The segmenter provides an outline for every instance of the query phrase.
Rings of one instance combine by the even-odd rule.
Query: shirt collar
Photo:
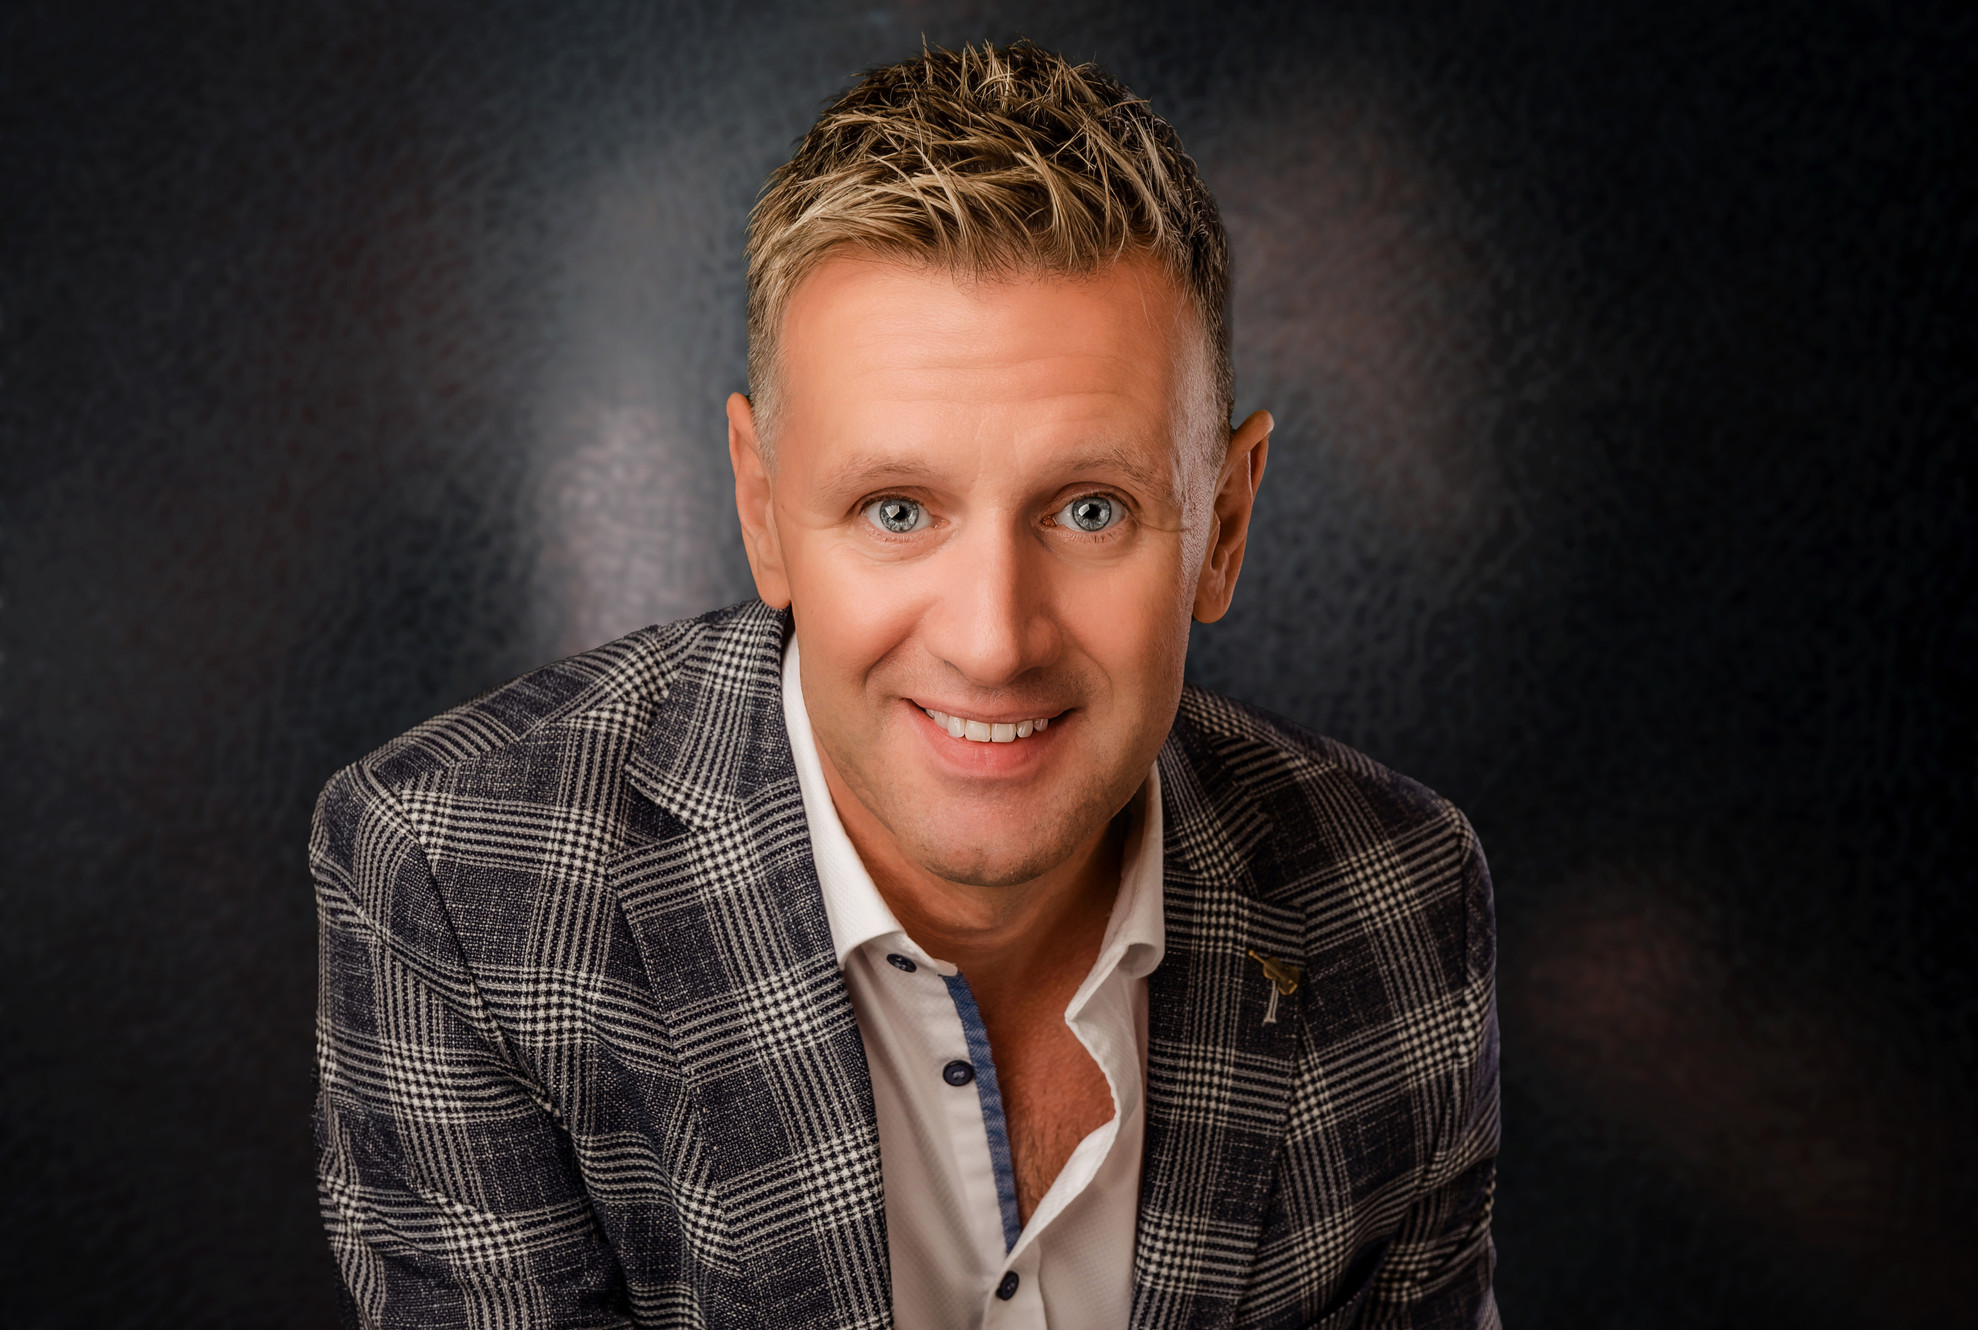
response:
[[[1103,973],[1117,963],[1135,978],[1143,978],[1157,967],[1164,954],[1164,814],[1158,764],[1150,766],[1146,781],[1128,806],[1131,820],[1122,859],[1120,887],[1094,973]]]
[[[927,955],[910,939],[877,890],[842,825],[826,783],[802,691],[797,638],[793,632],[784,649],[782,664],[782,702],[816,867],[838,963],[842,970],[851,954],[876,939],[945,975],[957,973],[954,965]],[[1118,966],[1137,979],[1151,973],[1164,955],[1163,814],[1157,765],[1129,805],[1131,822],[1122,863],[1120,888],[1089,984]]]

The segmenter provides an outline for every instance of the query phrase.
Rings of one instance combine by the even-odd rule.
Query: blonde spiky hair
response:
[[[923,51],[919,57],[870,71],[823,112],[788,162],[771,177],[751,215],[747,250],[749,375],[759,414],[772,416],[778,333],[786,305],[802,279],[832,252],[847,249],[936,265],[967,278],[1026,274],[1086,275],[1136,251],[1154,257],[1187,293],[1203,322],[1220,422],[1226,426],[1234,403],[1226,311],[1229,276],[1227,239],[1214,201],[1172,127],[1103,70],[1022,43]]]

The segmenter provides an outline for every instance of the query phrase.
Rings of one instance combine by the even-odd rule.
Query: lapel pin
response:
[[[1259,964],[1264,975],[1272,984],[1267,1010],[1262,1023],[1266,1025],[1276,1023],[1280,996],[1289,996],[1297,991],[1302,973],[1299,967],[1273,957],[1266,956],[1253,949],[1247,949],[1247,954]]]

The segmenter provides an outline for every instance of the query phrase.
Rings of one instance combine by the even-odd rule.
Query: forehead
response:
[[[1171,438],[1204,373],[1200,324],[1179,285],[1151,260],[1130,257],[1088,276],[1024,275],[1005,278],[961,279],[941,268],[842,254],[825,261],[797,287],[785,312],[779,347],[778,436],[864,434],[887,420],[894,429],[1029,431],[1061,429]]]

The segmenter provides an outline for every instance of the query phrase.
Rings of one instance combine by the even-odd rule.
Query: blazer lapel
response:
[[[1271,830],[1260,810],[1236,797],[1236,785],[1211,753],[1179,722],[1160,755],[1164,818],[1166,950],[1163,962],[1149,978],[1148,1108],[1132,1321],[1137,1330],[1229,1325],[1254,1262],[1274,1163],[1286,1130],[1293,1067],[1302,1032],[1304,991],[1279,1000],[1270,1024],[1272,984],[1250,952],[1303,964],[1300,914],[1263,901],[1250,875],[1251,852]]]
[[[686,625],[650,731],[627,764],[630,838],[610,874],[651,980],[687,1087],[690,1121],[706,1146],[705,1194],[682,1202],[682,1222],[724,1257],[767,1326],[883,1326],[892,1323],[876,1114],[863,1047],[832,945],[781,709],[780,658],[788,617],[753,604]]]

